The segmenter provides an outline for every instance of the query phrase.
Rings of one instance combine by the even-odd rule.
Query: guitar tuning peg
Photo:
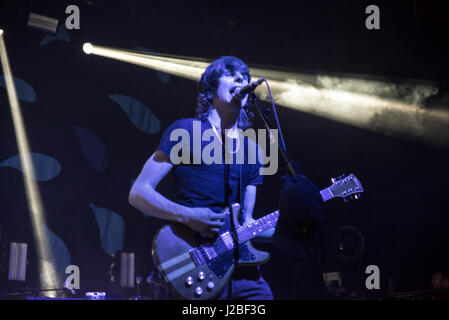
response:
[[[346,198],[343,198],[344,202],[348,202],[350,201]]]
[[[358,193],[354,195],[354,198],[357,200],[361,198],[361,194]]]
[[[335,183],[336,182],[336,178],[334,177],[332,177],[331,180],[332,183]]]

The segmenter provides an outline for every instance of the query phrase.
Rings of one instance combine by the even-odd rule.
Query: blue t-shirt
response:
[[[263,177],[258,170],[262,167],[256,155],[256,163],[252,164],[248,159],[248,152],[249,148],[253,148],[259,152],[255,142],[245,137],[243,145],[238,146],[244,149],[244,160],[243,164],[238,164],[234,154],[234,161],[226,165],[224,159],[224,151],[222,155],[222,160],[218,163],[206,164],[201,156],[204,148],[213,141],[202,141],[204,131],[213,128],[208,120],[202,121],[198,119],[191,118],[178,120],[171,124],[164,133],[157,149],[161,151],[169,158],[173,147],[181,142],[185,138],[178,137],[176,141],[170,141],[170,136],[173,130],[178,129],[184,129],[188,134],[190,146],[189,145],[188,163],[175,164],[174,169],[175,197],[175,201],[183,205],[190,207],[207,207],[216,212],[221,212],[226,206],[226,199],[230,205],[235,202],[242,203],[241,198],[242,191],[249,185],[255,185],[262,184]],[[196,140],[197,146],[201,145],[201,150],[194,146],[194,135],[193,128],[194,121],[197,121],[196,126],[201,125],[201,135],[198,135],[197,140],[201,140],[201,144]],[[229,170],[228,174],[229,178],[229,186],[228,195],[225,193],[227,170]],[[233,140],[233,151],[237,145],[237,140]],[[212,157],[214,153],[209,146],[208,150]],[[212,135],[212,139],[218,139],[217,135]],[[183,151],[179,150],[178,156],[181,156]],[[193,159],[200,159],[199,164],[198,161]]]

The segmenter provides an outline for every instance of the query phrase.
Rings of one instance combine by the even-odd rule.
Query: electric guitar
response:
[[[230,278],[236,265],[235,260],[238,259],[237,264],[247,266],[263,264],[270,259],[270,254],[254,248],[249,240],[266,230],[275,227],[279,217],[279,210],[269,214],[247,225],[240,225],[238,218],[240,210],[240,205],[236,203],[224,210],[225,216],[224,225],[215,238],[206,238],[182,224],[172,223],[163,227],[158,231],[153,240],[152,256],[155,265],[167,282],[181,298],[192,300],[199,300],[212,299],[218,296],[223,290]],[[360,182],[354,174],[332,179],[333,185],[320,191],[323,202],[336,197],[348,198],[353,196],[356,200],[364,190]],[[233,219],[235,231],[231,231],[231,219]]]

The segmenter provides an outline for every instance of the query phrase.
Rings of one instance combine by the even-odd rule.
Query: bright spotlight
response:
[[[254,79],[262,77],[267,79],[270,86],[274,102],[282,106],[361,128],[383,133],[383,134],[410,137],[432,145],[449,146],[449,112],[443,109],[435,108],[424,108],[423,103],[429,97],[436,94],[440,88],[435,82],[425,81],[415,82],[407,80],[397,83],[381,80],[375,80],[346,75],[340,76],[332,76],[324,74],[310,74],[289,72],[260,68],[250,68]],[[197,81],[209,63],[188,57],[167,56],[143,53],[134,51],[91,45],[93,54],[142,66],[148,68]],[[271,102],[270,94],[265,86],[260,86],[254,91],[260,100]]]
[[[46,244],[48,242],[42,228],[45,223],[45,215],[37,182],[31,177],[35,177],[35,173],[34,165],[30,156],[31,154],[26,131],[14,82],[8,59],[5,43],[2,36],[0,38],[0,53],[1,63],[5,80],[7,93],[11,110],[18,149],[19,149],[21,165],[24,172],[23,176],[26,196],[28,201],[28,206],[30,213],[36,245],[38,250],[38,256],[40,260],[40,274],[41,286],[48,288],[48,283],[60,283],[57,276],[53,277],[45,263],[49,264],[52,260],[52,254]],[[55,296],[51,292],[49,296]]]
[[[83,51],[87,54],[88,54],[92,53],[93,49],[93,47],[91,43],[89,42],[85,43],[83,45]]]

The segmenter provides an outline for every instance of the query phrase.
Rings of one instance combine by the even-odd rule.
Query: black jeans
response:
[[[267,282],[263,278],[260,271],[260,267],[237,267],[232,276],[229,282],[223,291],[217,299],[220,300],[274,300],[273,295]]]

